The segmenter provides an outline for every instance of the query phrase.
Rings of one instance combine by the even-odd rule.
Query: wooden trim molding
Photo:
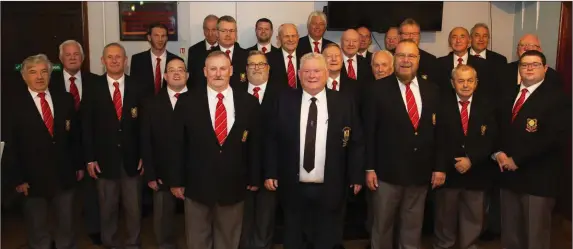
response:
[[[91,71],[90,68],[90,52],[89,35],[88,14],[88,2],[83,0],[82,5],[82,23],[83,27],[82,30],[83,34],[82,34],[84,55],[85,56],[82,67],[83,72],[84,71]]]

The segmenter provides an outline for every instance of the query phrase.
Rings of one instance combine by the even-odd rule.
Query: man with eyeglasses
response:
[[[241,249],[249,249],[253,248],[260,249],[269,249],[273,247],[273,239],[275,219],[276,199],[275,193],[263,188],[256,192],[248,191],[245,201],[245,206],[240,246]],[[261,112],[262,120],[266,120],[272,110],[274,101],[282,90],[287,88],[269,80],[269,75],[270,67],[267,61],[267,57],[260,50],[251,50],[247,62],[247,75],[248,83],[243,83],[233,86],[236,89],[248,92],[258,100],[261,106]],[[266,123],[262,123],[263,130],[272,127],[265,127]],[[259,183],[262,185],[265,179],[261,178]]]
[[[218,41],[218,34],[217,25],[218,17],[214,15],[210,14],[204,18],[203,23],[203,32],[205,39],[196,43],[188,49],[188,57],[187,61],[188,67],[188,71],[190,74],[188,81],[188,86],[191,86],[195,79],[204,77],[202,72],[204,65],[205,58],[207,57],[208,53],[218,46],[217,39]]]
[[[424,79],[432,81],[435,83],[438,83],[436,77],[435,68],[437,57],[419,48],[419,60],[419,68],[417,73]],[[402,22],[399,27],[400,40],[409,39],[413,40],[416,44],[419,47],[420,40],[421,34],[419,25],[414,19],[408,18]]]
[[[213,49],[213,51],[223,51],[231,61],[231,65],[233,66],[233,73],[230,80],[231,85],[241,82],[247,82],[246,71],[246,66],[248,54],[247,50],[243,50],[237,42],[237,21],[232,17],[227,15],[219,18],[217,22],[218,36],[218,46]],[[201,86],[204,86],[206,78],[202,77],[203,82]]]
[[[567,140],[571,135],[571,101],[559,84],[552,81],[546,73],[548,69],[545,56],[538,50],[530,50],[522,53],[518,65],[521,82],[517,91],[503,99],[501,119],[499,123],[501,131],[501,136],[498,151],[491,156],[497,163],[501,172],[501,244],[503,248],[512,249],[547,249],[551,248],[550,236],[552,211],[560,186],[559,181],[562,168]]]
[[[366,183],[372,195],[374,222],[372,229],[371,248],[393,248],[393,235],[394,225],[398,224],[398,232],[396,236],[400,248],[413,249],[420,247],[421,234],[426,196],[429,180],[434,189],[444,184],[446,170],[442,165],[435,165],[435,156],[434,127],[439,120],[436,113],[438,107],[439,91],[436,85],[421,77],[417,73],[420,57],[417,43],[409,39],[399,41],[395,53],[395,76],[386,77],[371,85],[362,108],[366,141]]]
[[[141,139],[142,157],[143,162],[146,166],[146,170],[143,177],[146,184],[153,192],[153,224],[158,248],[165,249],[176,249],[176,241],[174,232],[175,198],[170,192],[169,184],[167,180],[167,172],[172,163],[171,129],[173,118],[173,110],[178,99],[181,94],[187,92],[187,88],[186,84],[188,77],[186,70],[184,61],[177,57],[168,62],[166,66],[164,77],[166,81],[166,90],[162,91],[145,102],[142,109]]]
[[[247,49],[249,51],[256,50],[260,51],[264,54],[270,53],[270,52],[279,50],[271,44],[271,40],[273,33],[273,24],[269,19],[265,18],[260,18],[262,19],[257,20],[255,27],[255,31],[257,39],[257,44]]]

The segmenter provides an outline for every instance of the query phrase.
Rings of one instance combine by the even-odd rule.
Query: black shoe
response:
[[[480,235],[479,239],[483,241],[491,241],[495,240],[500,237],[500,235],[493,233],[489,231],[485,231]]]
[[[93,234],[89,234],[89,236],[91,240],[93,245],[98,245],[98,246],[102,245],[101,236],[101,234],[99,233],[91,233]]]

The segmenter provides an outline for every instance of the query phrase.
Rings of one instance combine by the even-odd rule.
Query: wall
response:
[[[269,17],[276,26],[272,41],[275,45],[278,26],[283,23],[291,22],[296,24],[299,30],[300,36],[306,35],[306,21],[309,13],[314,10],[321,10],[328,2],[178,2],[179,41],[168,42],[168,50],[179,55],[179,49],[188,47],[203,39],[202,28],[202,22],[204,17],[209,14],[234,16],[238,22],[238,42],[245,48],[254,45],[256,41],[254,26],[256,20],[262,17]],[[510,58],[514,50],[513,46],[514,17],[516,9],[516,2],[496,2],[492,4],[488,2],[444,2],[442,32],[422,32],[420,47],[437,56],[442,56],[448,54],[447,38],[449,31],[456,26],[462,26],[469,29],[477,22],[493,23],[492,36],[493,49]],[[103,68],[100,62],[101,53],[105,44],[119,40],[119,19],[117,2],[88,2],[88,19],[90,30],[90,52],[91,70],[95,73],[103,73]],[[149,48],[148,42],[122,42],[129,56]],[[340,41],[341,32],[327,31],[325,37],[336,42]],[[374,36],[383,47],[383,34],[375,33]],[[375,51],[379,48],[374,44],[370,50]]]
[[[513,42],[514,46],[514,50],[512,54],[512,62],[518,59],[515,51],[515,47],[523,35],[527,33],[533,33],[537,34],[540,40],[542,48],[547,60],[548,66],[555,68],[557,53],[558,39],[560,20],[561,2],[520,2],[515,6],[514,27],[514,37]]]

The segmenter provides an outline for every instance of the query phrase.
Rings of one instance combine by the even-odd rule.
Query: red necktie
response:
[[[260,87],[254,87],[253,90],[253,96],[257,98],[258,100],[259,98],[260,97],[258,92],[260,91]]]
[[[225,52],[228,58],[231,60],[230,53],[232,52],[230,50],[226,50]]]
[[[475,54],[476,57],[480,58],[482,57],[478,54]]]
[[[266,53],[267,49],[266,47],[262,47],[262,52],[265,53]]]
[[[419,115],[418,113],[416,101],[410,87],[411,82],[407,82],[409,83],[405,83],[406,89],[406,98],[408,114],[410,118],[412,124],[414,128],[416,131],[419,123]]]
[[[113,102],[115,107],[116,113],[118,120],[121,120],[122,114],[122,104],[121,93],[119,89],[119,84],[118,82],[114,82],[113,84],[115,89],[113,95]]]
[[[523,105],[524,104],[526,95],[528,91],[525,87],[524,89],[521,90],[521,94],[519,98],[515,104],[512,111],[512,123]]]
[[[458,58],[457,60],[458,62],[457,66],[464,64],[463,63],[463,59],[462,58]]]
[[[288,63],[287,73],[288,79],[288,83],[291,88],[296,88],[296,84],[295,73],[294,67],[292,61],[292,55],[289,55],[287,56],[289,60]]]
[[[73,97],[74,101],[74,105],[76,110],[79,110],[80,102],[79,90],[78,89],[76,83],[75,85],[75,80],[76,78],[72,76],[72,77],[69,78],[70,82],[70,92]]]
[[[337,87],[338,83],[336,80],[333,80],[332,85],[332,90],[337,91]]]
[[[356,80],[356,75],[355,70],[352,63],[353,61],[353,59],[349,59],[347,60],[348,64],[348,77],[352,79]]]
[[[180,95],[180,93],[175,93],[174,96],[177,100]]]
[[[469,117],[467,107],[468,107],[470,102],[468,101],[459,101],[460,105],[462,106],[461,113],[461,120],[464,133],[464,135],[466,135],[467,137],[468,125]]]
[[[43,119],[44,123],[46,126],[51,136],[53,136],[54,131],[53,128],[53,118],[51,110],[49,105],[45,98],[46,92],[41,92],[43,93],[38,93],[37,97],[40,97],[40,101]]]
[[[223,101],[224,95],[220,93],[218,95],[217,94],[218,102],[216,106],[215,119],[215,131],[218,141],[220,145],[224,145],[223,144],[227,136],[227,115],[225,107],[223,103]]]
[[[313,42],[314,46],[314,52],[316,53],[320,53],[319,47],[318,46],[319,42],[315,41]]]
[[[157,63],[156,61],[155,76],[155,92],[156,96],[158,94],[160,89],[161,89],[161,66],[160,68],[161,62],[161,58],[156,58]]]
[[[214,50],[215,48],[215,46],[211,45],[210,50]]]

